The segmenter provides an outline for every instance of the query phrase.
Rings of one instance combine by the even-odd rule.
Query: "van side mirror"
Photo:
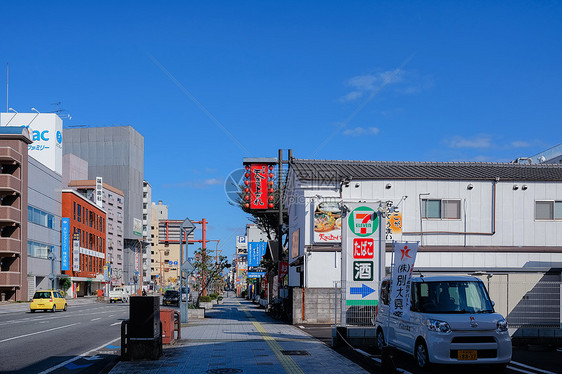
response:
[[[495,302],[493,301],[491,301],[491,304],[493,308],[495,306]]]

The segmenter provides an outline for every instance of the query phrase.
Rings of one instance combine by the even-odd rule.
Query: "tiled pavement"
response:
[[[280,323],[266,315],[264,311],[248,301],[237,298],[225,298],[223,305],[215,305],[212,311],[207,311],[205,319],[191,321],[183,327],[181,335],[183,339],[170,346],[165,346],[163,355],[158,361],[139,361],[131,362],[121,361],[110,371],[114,374],[137,373],[310,373],[318,374],[343,373],[349,374],[358,373],[367,373],[362,368],[340,355],[324,344],[294,326]]]

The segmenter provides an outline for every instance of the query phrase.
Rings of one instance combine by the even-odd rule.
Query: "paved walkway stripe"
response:
[[[293,359],[292,357],[284,355],[281,351],[281,347],[279,344],[251,314],[246,308],[242,309],[253,325],[260,334],[269,347],[275,355],[284,368],[286,373],[291,374],[305,374],[302,370],[298,365]],[[240,305],[240,302],[236,302]]]

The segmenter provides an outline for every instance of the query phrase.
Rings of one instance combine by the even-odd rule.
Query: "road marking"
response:
[[[517,368],[513,366],[508,365],[507,368],[521,373],[528,374],[535,374],[537,373],[533,372]]]
[[[99,350],[112,343],[120,340],[121,338],[119,337],[100,346],[91,350],[66,361],[39,373],[37,374],[46,374],[56,370],[67,365],[68,364],[73,362],[88,355],[92,352]]]
[[[121,322],[117,322],[112,324],[109,326],[113,326],[123,323]]]
[[[556,373],[549,371],[541,369],[534,367],[521,363],[515,361],[511,361],[510,364],[513,364],[525,368],[547,374],[556,374]]]
[[[98,318],[95,318],[90,321],[93,321],[100,320],[101,318],[102,317]]]
[[[81,323],[75,323],[69,325],[58,327],[41,331],[27,334],[22,335],[6,339],[2,340],[0,340],[0,343],[25,337],[39,334],[64,328],[69,327],[80,324]]]

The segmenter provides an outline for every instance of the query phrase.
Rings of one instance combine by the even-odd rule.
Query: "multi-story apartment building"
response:
[[[143,217],[142,221],[143,227],[143,234],[142,239],[143,245],[142,266],[144,287],[148,286],[151,282],[151,238],[151,233],[152,199],[151,201],[152,188],[149,182],[145,180],[143,183]]]
[[[124,195],[124,215],[123,219],[124,233],[123,272],[123,282],[128,285],[132,284],[140,289],[137,263],[142,247],[143,190],[144,158],[144,137],[131,126],[117,126],[115,127],[93,127],[64,129],[64,154],[72,153],[88,162],[88,179],[102,177],[104,182],[122,191]]]
[[[12,260],[17,264],[25,266],[25,287],[19,290],[25,290],[24,294],[19,295],[17,300],[28,300],[33,294],[36,289],[58,287],[58,279],[60,275],[60,232],[62,173],[62,120],[55,113],[36,113],[0,113],[0,123],[3,129],[13,128],[14,134],[21,134],[24,127],[30,144],[26,146],[25,164],[26,176],[25,174],[26,189],[23,199],[15,198],[16,194],[10,193],[8,197],[3,199],[2,205],[6,205],[11,200],[25,205],[20,206],[23,212],[27,211],[27,221],[19,223],[22,229],[15,229],[11,236],[15,234],[26,234],[20,238],[27,242],[27,254],[21,262],[15,256]],[[3,173],[7,174],[19,172],[12,161],[6,159]],[[6,226],[2,236],[8,236],[8,231],[13,229]],[[11,186],[2,186],[1,189],[7,193]],[[11,262],[6,259],[3,263]]]
[[[104,277],[104,267],[106,263],[106,213],[101,207],[74,190],[62,190],[62,199],[63,232],[68,232],[68,237],[62,237],[63,243],[69,243],[68,247],[63,244],[61,269],[72,280],[72,287],[67,291],[70,297],[89,295],[95,294],[98,289],[103,289],[107,281]]]
[[[112,286],[118,286],[123,284],[123,262],[124,234],[123,230],[124,208],[124,193],[120,190],[102,181],[101,179],[101,185],[95,180],[69,180],[68,187],[75,190],[92,202],[100,201],[99,205],[106,213],[106,264],[109,268],[109,272]],[[101,191],[101,200],[97,200],[97,190]]]
[[[328,301],[334,291],[334,283],[341,280],[341,229],[347,220],[333,208],[354,202],[399,206],[398,226],[380,233],[386,241],[385,271],[390,272],[392,241],[420,243],[414,269],[426,275],[448,273],[476,275],[484,279],[499,312],[505,315],[512,326],[528,323],[557,325],[561,322],[560,303],[560,286],[562,262],[562,164],[498,163],[461,163],[342,161],[291,159],[285,201],[289,214],[289,234],[290,286],[304,288],[304,292],[293,292],[293,307],[304,305],[304,310],[293,310],[294,323],[303,319],[316,322],[334,322],[334,304],[314,304],[323,294]],[[323,211],[322,203],[330,203],[329,210]],[[535,305],[541,305],[541,311],[535,310]]]
[[[179,240],[176,243],[170,242],[166,226],[169,222],[168,217],[168,207],[159,200],[158,204],[154,203],[151,204],[151,240],[151,271],[153,284],[160,289],[164,289],[168,287],[176,287],[179,279],[180,253]]]
[[[26,246],[27,238],[27,221],[26,217],[27,205],[28,171],[28,146],[31,142],[29,130],[15,127],[11,128],[1,127],[0,132],[0,195],[2,199],[0,210],[0,300],[23,301],[28,300],[27,259],[28,259]]]

